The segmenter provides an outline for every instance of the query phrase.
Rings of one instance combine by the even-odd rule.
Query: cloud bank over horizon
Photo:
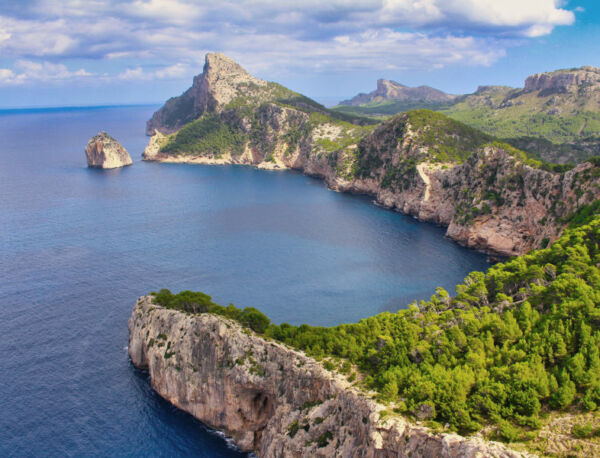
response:
[[[212,51],[225,52],[252,72],[272,78],[296,72],[312,73],[399,70],[441,69],[456,66],[486,67],[495,64],[512,48],[550,34],[558,26],[569,26],[575,24],[577,7],[568,8],[562,0],[396,0],[315,1],[226,0],[219,2],[180,0],[66,0],[59,2],[48,0],[25,0],[0,6],[0,87],[26,87],[33,84],[102,86],[138,82],[187,80],[201,70],[205,53]]]

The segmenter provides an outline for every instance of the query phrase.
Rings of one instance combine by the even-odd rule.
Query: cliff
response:
[[[189,314],[157,306],[148,295],[137,300],[129,324],[129,354],[134,365],[149,371],[152,386],[162,397],[212,427],[224,431],[233,438],[241,449],[257,451],[259,456],[382,457],[516,457],[524,455],[496,443],[486,442],[479,438],[465,438],[455,434],[437,434],[397,416],[383,415],[384,408],[353,387],[342,377],[326,370],[316,361],[279,343],[266,340],[228,319],[210,314]]]
[[[108,169],[126,166],[132,164],[132,160],[128,152],[120,143],[105,132],[101,132],[90,139],[85,149],[88,167]]]
[[[187,123],[196,119],[206,112],[218,112],[242,91],[246,94],[254,89],[265,88],[268,83],[252,76],[238,64],[228,57],[220,53],[208,53],[206,57],[203,72],[194,78],[192,86],[180,96],[169,99],[163,107],[157,111],[147,123],[147,135],[153,135],[156,129],[164,134],[172,133]]]
[[[579,162],[599,154],[598,148],[600,124],[600,69],[587,66],[579,68],[560,70],[532,75],[526,78],[523,88],[513,88],[501,86],[480,86],[475,93],[457,98],[451,106],[440,110],[445,114],[497,137],[507,139],[514,145],[526,148],[530,152],[548,161],[563,163],[570,162]]]
[[[380,103],[394,100],[428,102],[448,102],[453,100],[455,96],[428,86],[409,87],[396,82],[384,79],[379,79],[375,90],[367,94],[361,93],[351,99],[340,102],[340,105],[354,106],[358,106],[371,103]]]
[[[537,91],[545,91],[548,93],[559,93],[571,91],[576,91],[581,88],[596,89],[600,88],[600,69],[590,66],[586,66],[578,69],[564,70],[560,70],[552,72],[535,74],[528,77],[525,81],[524,89],[526,92]]]
[[[491,137],[440,114],[423,110],[410,112],[393,118],[377,127],[355,125],[292,106],[272,102],[222,110],[218,115],[207,115],[187,125],[174,135],[166,136],[159,133],[152,137],[144,155],[146,160],[211,164],[251,164],[261,168],[278,169],[290,168],[325,179],[330,189],[372,195],[379,204],[436,224],[448,226],[447,236],[467,246],[495,254],[516,255],[547,245],[560,235],[570,214],[599,197],[597,170],[592,163],[584,163],[565,173],[543,169],[543,165],[508,145],[491,142]]]

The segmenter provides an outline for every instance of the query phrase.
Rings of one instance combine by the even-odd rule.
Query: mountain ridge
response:
[[[213,164],[249,164],[268,169],[296,169],[306,174],[323,178],[331,189],[371,195],[381,205],[448,227],[447,235],[462,244],[491,253],[508,256],[521,254],[555,240],[565,226],[564,218],[596,197],[598,193],[590,184],[596,179],[590,176],[582,180],[575,192],[566,185],[576,176],[587,173],[589,163],[569,172],[569,167],[554,166],[537,160],[507,144],[495,143],[495,138],[440,113],[424,110],[411,111],[390,119],[383,124],[362,126],[339,119],[321,105],[276,83],[253,85],[221,74],[221,88],[206,86],[204,92],[222,103],[208,104],[202,114],[173,133],[166,135],[158,133],[151,139],[144,155],[144,160]],[[195,78],[210,83],[210,78]],[[244,74],[235,66],[236,75]],[[468,192],[457,191],[462,185]],[[546,225],[537,224],[544,218]],[[554,185],[544,187],[545,181]]]
[[[427,108],[439,111],[533,154],[547,161],[561,163],[576,163],[600,154],[600,69],[590,66],[584,66],[579,68],[563,69],[533,74],[527,77],[522,88],[503,86],[480,85],[474,93],[457,96],[445,103],[439,102],[417,101],[409,105],[403,102],[387,100],[334,107],[333,110],[349,114],[368,116],[390,116],[409,109]]]
[[[370,103],[379,103],[392,100],[405,101],[440,102],[447,102],[453,100],[456,96],[448,94],[444,92],[429,86],[423,85],[416,87],[410,87],[391,80],[379,79],[377,82],[377,88],[373,91],[367,94],[361,93],[351,99],[341,101],[339,105],[358,106]]]

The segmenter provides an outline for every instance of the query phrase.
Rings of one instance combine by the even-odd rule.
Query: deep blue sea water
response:
[[[139,157],[145,145],[144,124],[156,107],[0,111],[0,456],[237,456],[237,452],[222,437],[159,398],[151,389],[146,375],[132,367],[127,357],[127,322],[136,297],[161,288],[202,290],[219,303],[258,307],[276,322],[328,325],[355,321],[385,310],[398,310],[413,300],[428,298],[439,284],[450,290],[470,271],[486,269],[486,256],[463,248],[443,237],[445,230],[375,206],[366,198],[330,192],[322,182],[293,172],[268,172],[242,166],[209,166],[142,163]],[[84,146],[100,130],[105,130],[122,142],[134,158],[134,166],[105,172],[86,168]]]

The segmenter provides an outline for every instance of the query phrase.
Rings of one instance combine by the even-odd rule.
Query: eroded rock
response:
[[[115,139],[105,132],[101,132],[90,139],[85,149],[88,167],[108,169],[113,168],[117,168],[133,164],[132,160],[126,149]]]
[[[163,398],[210,426],[226,432],[243,450],[254,450],[261,457],[489,457],[515,458],[525,456],[500,444],[453,434],[437,434],[397,416],[382,418],[381,412],[385,407],[366,397],[349,384],[345,378],[325,370],[318,362],[282,344],[264,339],[230,320],[210,314],[192,315],[155,305],[149,296],[138,299],[129,322],[129,353],[134,366],[148,369],[152,386]]]

